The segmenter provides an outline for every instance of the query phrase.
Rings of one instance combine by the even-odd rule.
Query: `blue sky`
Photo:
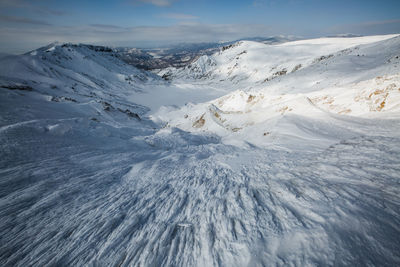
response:
[[[119,46],[162,46],[176,43],[224,41],[246,37],[282,35],[292,35],[306,37],[315,37],[346,33],[369,35],[374,34],[400,33],[400,0],[394,0],[248,0],[215,1],[207,0],[129,0],[109,1],[103,0],[93,1],[83,0],[79,1],[39,0],[0,0],[0,51],[15,53],[22,52],[56,41],[65,42],[79,42]]]

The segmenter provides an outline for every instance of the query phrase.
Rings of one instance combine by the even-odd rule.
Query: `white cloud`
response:
[[[0,21],[8,23],[19,23],[33,25],[45,25],[50,26],[51,24],[47,22],[42,20],[38,20],[24,17],[14,16],[10,16],[2,14],[0,14]]]
[[[174,2],[178,0],[135,0],[135,2],[140,2],[148,4],[150,4],[161,7],[167,7],[172,5],[173,3]]]
[[[0,7],[3,8],[20,9],[24,9],[35,12],[36,13],[44,15],[54,15],[58,16],[60,15],[64,15],[65,13],[64,11],[52,9],[47,7],[42,3],[39,1],[19,0],[0,0]]]
[[[140,47],[145,46],[160,46],[185,42],[216,42],[224,40],[233,40],[245,37],[260,36],[267,36],[273,34],[276,30],[264,25],[215,24],[202,24],[191,21],[190,23],[181,23],[170,27],[154,26],[130,27],[129,28],[112,25],[104,25],[94,24],[86,26],[74,27],[58,26],[28,27],[12,27],[0,26],[0,34],[3,38],[0,41],[0,51],[5,52],[23,52],[31,50],[55,41],[81,43],[90,43],[103,45]]]
[[[400,19],[391,19],[393,20],[372,21],[368,21],[356,24],[352,24],[338,25],[332,27],[327,30],[331,33],[350,33],[366,35],[379,34],[385,34],[400,33]]]
[[[0,52],[25,52],[48,44],[55,41],[79,43],[89,43],[102,45],[140,47],[153,46],[161,46],[180,43],[211,42],[226,41],[249,37],[263,37],[275,35],[289,35],[294,34],[299,35],[312,36],[281,25],[268,26],[257,24],[203,24],[199,23],[194,19],[189,19],[191,15],[177,14],[168,15],[177,19],[178,23],[172,26],[154,26],[122,27],[117,25],[101,24],[94,24],[83,26],[66,26],[46,25],[46,22],[38,21],[34,24],[30,21],[24,19],[11,17],[3,17],[3,20],[18,22],[13,24],[0,24]],[[367,22],[356,25],[343,25],[339,27],[323,30],[319,36],[341,33],[368,34],[400,33],[400,20],[390,20],[386,21]]]
[[[177,20],[194,20],[199,18],[196,16],[191,15],[187,14],[177,13],[166,13],[168,14],[164,14],[160,15],[160,17],[165,18]]]
[[[32,5],[27,2],[23,0],[0,0],[0,5],[1,7],[5,7],[20,8],[29,7]]]

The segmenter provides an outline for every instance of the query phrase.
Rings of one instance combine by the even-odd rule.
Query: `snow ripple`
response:
[[[400,232],[400,195],[398,175],[400,168],[398,138],[378,137],[358,137],[340,142],[321,153],[301,154],[259,149],[245,150],[212,142],[198,146],[198,139],[188,136],[179,140],[196,140],[187,144],[187,150],[149,146],[145,151],[135,152],[128,146],[125,151],[109,148],[105,150],[85,147],[71,140],[60,146],[61,142],[36,147],[21,166],[21,158],[13,164],[12,149],[7,152],[9,157],[1,157],[1,170],[0,233],[1,239],[0,264],[8,266],[42,265],[189,266],[336,265],[395,265],[400,259],[398,236]],[[54,153],[44,153],[49,147],[64,151],[62,157]],[[43,155],[40,160],[33,157],[36,153]],[[25,144],[15,144],[16,151]],[[181,137],[185,132],[177,132]]]

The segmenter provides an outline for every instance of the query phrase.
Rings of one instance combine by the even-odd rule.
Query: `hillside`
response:
[[[400,110],[400,54],[400,38],[396,37],[386,40],[375,42],[378,38],[374,37],[369,40],[364,38],[348,41],[348,45],[358,42],[367,43],[372,41],[372,44],[362,44],[337,51],[327,56],[323,56],[313,60],[303,61],[304,66],[294,72],[286,73],[268,81],[256,82],[249,82],[249,78],[244,79],[241,84],[241,89],[209,102],[196,105],[192,105],[167,113],[162,110],[158,116],[160,120],[167,120],[170,125],[178,127],[188,131],[210,131],[237,139],[249,141],[260,146],[270,146],[279,143],[276,138],[280,139],[287,134],[287,129],[280,129],[280,124],[287,120],[293,121],[302,118],[306,120],[313,120],[313,124],[320,121],[322,126],[328,121],[340,130],[345,134],[344,120],[348,120],[352,117],[373,118],[397,118]],[[337,47],[336,40],[330,45],[327,38],[322,40],[298,41],[281,45],[285,47],[310,46],[312,51],[317,51],[312,45],[322,43],[326,52],[326,46]],[[307,128],[297,127],[305,131],[305,138],[309,139],[311,134],[316,139],[332,138],[337,140],[341,138],[335,130],[332,134],[334,138],[329,136],[330,129],[320,129],[313,131]],[[299,61],[289,56],[279,58],[288,65],[296,65]],[[238,76],[246,74],[246,69],[238,69]],[[290,137],[303,139],[300,132],[295,131],[297,136]],[[214,69],[221,69],[218,63]],[[259,51],[252,43],[253,50]],[[229,77],[230,73],[224,73],[225,77]],[[336,115],[347,115],[342,118]],[[321,132],[325,132],[321,138]],[[260,43],[258,47],[264,46]]]
[[[297,71],[318,62],[323,61],[333,56],[333,54],[356,46],[375,42],[395,37],[395,35],[388,35],[386,36],[360,37],[350,38],[324,38],[298,41],[288,42],[282,44],[270,45],[258,42],[248,41],[241,41],[221,48],[220,52],[209,56],[205,55],[201,57],[196,61],[183,68],[167,68],[159,75],[166,75],[169,79],[180,80],[188,80],[195,82],[199,80],[208,81],[212,81],[215,83],[227,83],[227,85],[235,86],[237,84],[242,87],[251,86],[261,83],[266,83],[280,77]]]
[[[3,56],[0,61],[0,266],[242,266],[396,266],[400,261],[400,186],[400,37],[396,35],[314,39],[274,44],[252,41],[241,41],[222,48],[214,54],[204,56],[182,68],[165,68],[156,74],[138,69],[124,61],[116,50],[100,46],[69,44],[52,44],[19,56]]]

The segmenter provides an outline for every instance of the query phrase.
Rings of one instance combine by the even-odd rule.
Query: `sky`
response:
[[[368,35],[400,33],[400,0],[229,0],[99,0],[95,1],[81,0],[0,0],[0,53],[22,53],[56,41],[61,42],[86,43],[114,46],[141,47],[161,47],[181,43],[215,42],[230,41],[246,37],[293,36],[308,38],[350,33],[361,35]]]

